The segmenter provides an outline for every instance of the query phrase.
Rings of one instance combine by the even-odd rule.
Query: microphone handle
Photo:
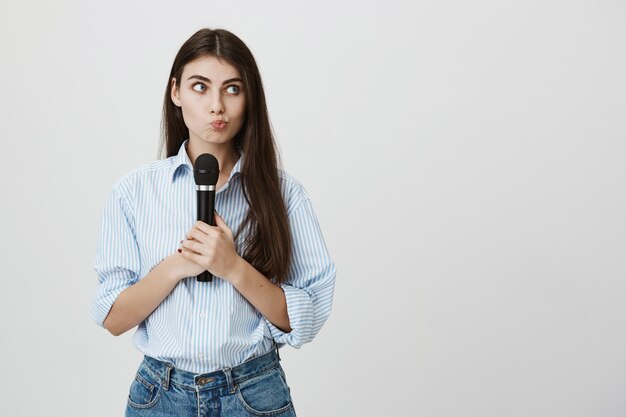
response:
[[[213,226],[215,225],[214,216],[215,191],[203,191],[197,190],[197,206],[198,220],[202,221]],[[212,282],[213,278],[212,273],[206,270],[196,277],[198,282]]]

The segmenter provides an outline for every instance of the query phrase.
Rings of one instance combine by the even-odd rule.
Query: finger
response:
[[[224,232],[220,228],[216,226],[212,226],[202,222],[198,222],[190,232],[190,236],[201,240],[204,242],[208,241],[212,239],[216,239]]]
[[[228,226],[227,224],[220,215],[216,212],[215,211],[215,216],[216,226],[220,228],[221,230],[225,232],[230,236],[232,237],[232,231]]]
[[[204,262],[204,257],[193,252],[188,251],[186,250],[182,250],[182,252],[179,252],[184,258],[193,262],[201,266],[206,268],[206,266]]]
[[[212,226],[211,226],[206,223],[202,221],[197,221],[194,226],[194,228],[199,230],[208,235],[210,235],[213,230],[214,232],[215,228],[216,227]]]
[[[181,243],[181,247],[186,250],[189,251],[202,255],[206,255],[207,254],[207,250],[205,246],[196,240],[185,240]]]
[[[196,228],[192,228],[188,233],[187,232],[186,239],[192,240],[196,240],[202,243],[206,243],[209,239],[208,235],[202,231]]]

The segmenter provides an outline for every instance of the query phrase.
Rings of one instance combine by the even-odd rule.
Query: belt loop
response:
[[[171,376],[171,372],[173,368],[170,364],[166,364],[165,380],[164,383],[163,387],[167,392],[169,389],[169,384]]]
[[[231,394],[235,393],[236,389],[232,375],[231,368],[223,368],[222,370],[226,376],[229,393]]]
[[[278,360],[279,361],[281,361],[279,350],[279,347],[275,340],[274,341],[274,348],[275,348]]]

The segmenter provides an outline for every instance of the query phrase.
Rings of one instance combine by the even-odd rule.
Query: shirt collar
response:
[[[236,163],[233,167],[230,174],[229,179],[229,181],[236,175],[240,174],[243,164],[244,159],[243,154],[243,152],[240,152],[240,154],[239,158]]]
[[[187,153],[186,149],[188,141],[189,140],[185,140],[180,147],[178,154],[174,157],[171,172],[171,180],[172,182],[177,178],[178,174],[184,172],[185,168],[189,170],[189,172],[193,173],[193,167]]]
[[[193,173],[193,167],[187,153],[187,148],[188,140],[185,140],[182,144],[177,155],[174,158],[172,167],[171,172],[171,181],[173,182],[177,177],[181,173],[186,169],[188,169],[190,173]],[[243,164],[244,156],[241,151],[239,158],[231,171],[229,178],[229,181],[236,175],[240,174]]]

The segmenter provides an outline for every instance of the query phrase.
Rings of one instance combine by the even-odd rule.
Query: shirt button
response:
[[[205,355],[201,352],[197,354],[197,357],[200,359],[202,359],[204,356]]]
[[[200,317],[201,319],[205,319],[207,316],[206,312],[202,312],[201,314],[200,312]]]

